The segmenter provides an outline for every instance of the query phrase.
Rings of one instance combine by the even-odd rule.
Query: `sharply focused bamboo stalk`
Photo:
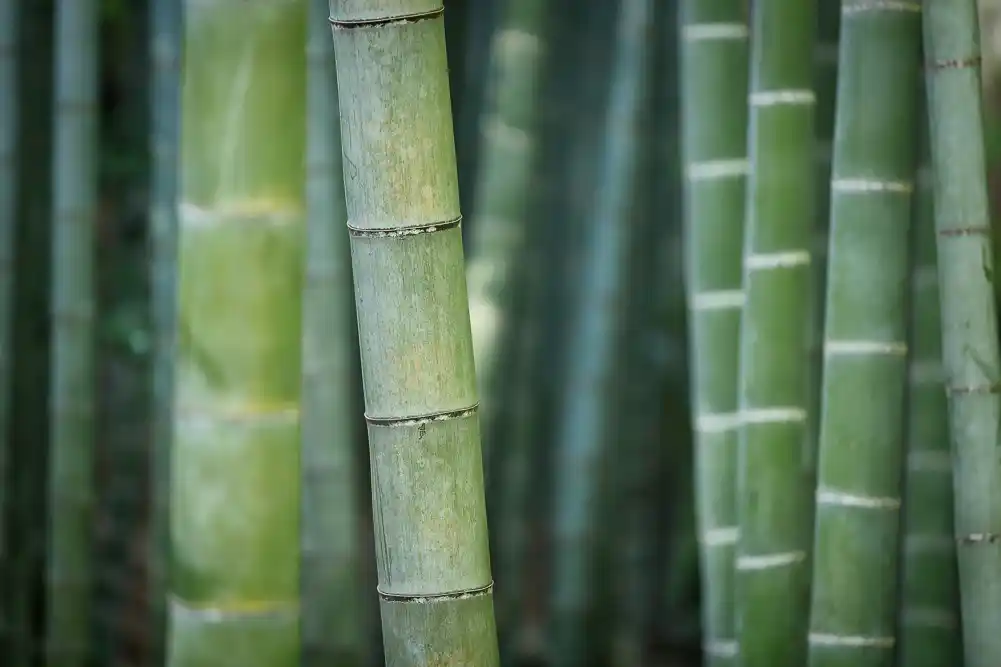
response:
[[[20,0],[0,0],[0,587],[8,567],[7,530],[8,505],[11,499],[11,441],[9,428],[12,396],[14,361],[13,334],[15,266],[14,248],[17,210],[18,101],[18,65],[20,14]],[[0,652],[4,647],[4,639],[8,631],[7,624],[8,595],[6,589],[0,596]]]
[[[632,185],[639,166],[639,123],[648,71],[653,7],[651,0],[624,0],[619,4],[608,108],[603,131],[599,191],[595,194],[593,220],[582,258],[583,274],[575,329],[570,331],[567,394],[560,418],[555,448],[554,529],[555,556],[552,613],[554,624],[554,666],[577,667],[588,664],[589,644],[588,616],[597,597],[599,548],[596,531],[601,519],[602,488],[607,480],[604,471],[608,462],[605,446],[613,436],[614,396],[617,366],[621,360],[621,323],[634,225],[632,218]]]
[[[909,375],[902,562],[900,613],[899,667],[937,667],[962,664],[957,564],[954,535],[952,463],[949,448],[947,403],[943,385],[941,356],[942,350],[936,245],[927,118],[923,113],[919,118],[921,159],[912,211],[911,249],[912,261],[910,286]]]
[[[184,51],[181,148],[181,195],[174,432],[171,478],[171,583],[168,664],[172,667],[291,667],[299,665],[299,434],[301,304],[305,224],[305,2],[301,0],[187,0],[184,9]]]
[[[814,667],[867,665],[892,667],[895,656],[901,492],[907,368],[908,279],[910,275],[909,233],[916,152],[920,15],[915,4],[843,1],[831,189],[831,218],[825,322],[822,409],[816,502],[813,595],[810,619],[810,664]],[[878,103],[871,92],[881,91]]]
[[[182,32],[182,0],[153,0],[150,15],[150,61],[151,65],[150,124],[151,186],[150,190],[151,322],[153,334],[153,362],[152,372],[153,394],[150,469],[152,503],[148,544],[151,622],[151,655],[155,664],[163,664],[165,653],[167,572],[166,556],[169,546],[169,468],[172,437],[173,375],[176,282],[177,226],[181,76],[180,63]]]
[[[95,316],[94,252],[97,193],[98,6],[96,0],[60,0],[56,6],[55,116],[53,177],[52,318],[53,323],[50,416],[52,423],[49,469],[50,519],[47,588],[46,661],[52,667],[83,666],[89,655],[92,576],[92,511],[94,503],[93,472],[95,412],[94,322]]]
[[[736,621],[741,664],[745,667],[800,667],[806,662],[806,631],[810,584],[808,562],[812,508],[810,479],[803,462],[808,433],[810,398],[808,383],[811,285],[810,272],[814,198],[814,127],[813,54],[818,0],[756,0],[752,10],[749,146],[750,174],[748,179],[744,252],[744,305],[741,324],[740,399],[741,425],[738,460],[738,526]]]
[[[303,667],[358,667],[365,656],[366,616],[358,611],[362,603],[355,454],[356,424],[354,312],[341,161],[334,54],[330,41],[327,0],[308,0],[307,61],[307,155],[306,194],[307,220],[306,281],[303,294],[302,499],[301,571]]]
[[[330,10],[338,80],[345,187],[370,448],[376,544],[386,665],[397,667],[460,666],[497,667],[499,660],[494,616],[475,375],[461,234],[459,201],[441,0],[330,0]]]
[[[980,71],[981,60],[977,4],[974,0],[926,0],[924,33],[934,190],[945,385],[948,396],[955,496],[955,519],[962,611],[964,653],[967,667],[994,667],[1001,663],[1001,530],[1001,460],[997,455],[1001,430],[1001,363],[998,346],[992,232],[987,189]]]
[[[738,534],[736,492],[738,377],[741,309],[743,305],[741,261],[747,168],[747,75],[748,31],[743,0],[685,0],[681,6],[682,59],[681,63],[685,176],[685,236],[690,338],[692,350],[692,407],[695,430],[696,509],[700,547],[705,664],[717,667],[735,664],[737,651],[734,617],[734,557]]]

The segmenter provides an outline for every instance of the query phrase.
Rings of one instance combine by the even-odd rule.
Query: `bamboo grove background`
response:
[[[459,189],[420,200],[462,214],[462,226],[432,252],[467,282],[479,398],[489,555],[501,663],[521,667],[732,665],[738,638],[748,665],[886,665],[879,643],[850,645],[838,656],[788,640],[789,655],[755,654],[785,637],[875,636],[886,629],[868,601],[839,597],[843,575],[882,591],[897,581],[880,556],[899,528],[890,521],[860,524],[832,493],[813,518],[813,488],[849,483],[875,497],[892,495],[903,469],[908,496],[900,521],[909,539],[900,597],[917,615],[901,622],[895,658],[902,667],[958,665],[958,633],[950,621],[957,583],[940,545],[952,541],[944,403],[933,382],[945,331],[940,332],[927,117],[946,112],[907,101],[922,39],[916,16],[897,19],[855,30],[840,63],[854,75],[838,83],[840,2],[761,2],[789,13],[754,17],[739,0],[445,0],[444,26]],[[362,351],[428,344],[403,318],[377,341],[365,321],[389,321],[407,304],[378,301],[384,291],[418,289],[372,260],[356,280],[372,311],[356,312],[348,252],[378,258],[378,235],[344,231],[348,210],[404,216],[406,189],[375,203],[343,186],[339,116],[365,96],[365,72],[342,74],[362,48],[340,35],[337,78],[327,0],[0,0],[0,642],[0,665],[135,667],[165,664],[168,599],[226,600],[236,619],[215,635],[175,612],[173,659],[179,665],[252,664],[299,641],[302,666],[409,665],[405,645],[383,636],[376,584],[412,593],[411,571],[377,572],[377,552],[397,527],[373,516],[369,437],[386,457],[404,454],[385,427],[366,426],[362,411],[469,397],[472,375],[394,393],[372,369],[379,361]],[[1001,190],[1001,6],[980,2],[985,141],[957,130],[955,152],[986,153],[991,206]],[[818,261],[748,282],[743,308],[764,343],[740,341],[734,310],[743,241],[724,225],[743,226],[747,160],[765,186],[746,216],[762,220],[753,251],[790,256],[809,248]],[[768,388],[754,378],[797,364],[782,344],[807,343],[819,370],[824,349],[885,334],[908,343],[909,360],[890,349],[877,372],[853,366],[850,348],[804,401],[792,367]],[[748,461],[764,518],[736,553],[736,432],[725,418],[700,422],[695,413],[725,414],[784,414],[747,437]],[[213,460],[193,427],[176,433],[174,410],[198,410],[207,401],[192,366],[227,378],[227,439],[234,452]],[[879,432],[886,443],[909,438],[908,460],[855,468],[822,449],[825,438],[852,438],[851,428]],[[860,186],[850,176],[862,164],[885,182],[904,182],[919,162],[911,207],[838,196]],[[815,530],[821,544],[868,539],[867,567],[847,573],[821,554],[808,561]],[[168,563],[170,524],[178,516],[174,539],[194,550],[214,544],[210,582]],[[453,536],[472,554],[439,575],[482,583],[486,547],[475,528]],[[210,517],[238,505],[255,527],[254,538],[215,536]],[[814,114],[768,111],[773,88],[812,92]],[[719,52],[698,61],[686,23],[722,26]],[[265,598],[276,607],[253,643],[239,642],[244,612]],[[407,147],[437,141],[426,106],[394,140]],[[796,566],[768,581],[749,575],[771,551],[789,554]],[[845,296],[866,280],[885,317],[870,321]],[[866,130],[895,127],[879,164],[864,164]],[[810,615],[802,590],[810,569],[830,573],[815,593],[833,604]],[[686,196],[695,215],[709,215],[725,226],[683,235]],[[892,219],[875,245],[860,244],[849,225]],[[373,169],[395,166],[346,137],[343,150]],[[752,147],[784,140],[786,163],[755,162]],[[767,193],[767,174],[796,171],[796,193]],[[965,611],[986,637],[1001,611],[988,606]],[[740,346],[752,346],[768,364],[736,372]],[[775,208],[799,215],[800,227],[767,228]],[[903,399],[900,378],[912,377],[905,420],[884,419]],[[493,665],[487,650],[438,664]],[[804,464],[817,478],[793,481],[773,472]],[[736,628],[733,586],[743,586],[746,623]],[[762,30],[782,32],[771,47],[739,38]],[[958,181],[944,189],[960,203],[977,199]],[[287,632],[287,606],[301,608],[299,634]],[[268,421],[263,435],[238,422],[248,414]],[[863,628],[842,628],[847,608],[864,618]],[[980,477],[966,495],[1000,492]],[[936,1],[942,21],[964,3]],[[300,414],[301,454],[287,416]],[[268,546],[263,557],[240,549],[255,540]],[[473,602],[455,618],[486,618]],[[700,540],[720,546],[700,562]],[[691,393],[696,368],[711,379]],[[690,313],[693,294],[715,295]],[[836,133],[836,112],[856,131]],[[346,16],[366,3],[336,2]],[[797,311],[795,332],[780,320]]]

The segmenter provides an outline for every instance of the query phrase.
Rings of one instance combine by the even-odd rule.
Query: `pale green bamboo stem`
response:
[[[947,404],[942,375],[942,345],[936,245],[927,119],[922,113],[919,128],[922,157],[912,215],[912,270],[910,284],[910,342],[906,467],[905,481],[902,591],[898,624],[900,630],[899,667],[937,667],[962,664],[957,562],[954,534],[952,463],[949,448]]]
[[[741,327],[740,411],[742,423],[738,448],[738,482],[737,619],[739,650],[743,667],[802,667],[806,659],[806,631],[809,596],[808,558],[811,520],[811,483],[803,462],[808,435],[811,285],[810,272],[814,199],[814,127],[813,54],[818,0],[755,0],[752,27],[749,145],[750,171],[747,194],[744,253],[744,305]]]
[[[14,362],[13,333],[15,268],[14,248],[17,208],[18,96],[18,62],[20,15],[19,0],[0,0],[0,583],[6,574],[8,565],[7,542],[7,509],[12,495],[9,490],[11,467],[10,413]],[[0,596],[0,652],[8,630],[8,595],[5,590]]]
[[[948,396],[954,472],[955,519],[962,611],[964,653],[967,667],[994,667],[1001,663],[1001,533],[1001,460],[997,455],[1001,430],[1001,363],[999,359],[992,235],[985,170],[977,3],[973,0],[926,0],[924,33],[933,171],[945,383]]]
[[[740,318],[743,301],[741,260],[747,167],[747,79],[748,29],[742,0],[687,0],[681,5],[683,137],[686,168],[685,211],[686,260],[690,335],[692,350],[692,406],[695,431],[696,509],[700,547],[705,664],[715,667],[736,664],[737,649],[734,619],[734,556],[738,533],[736,498],[737,420]]]
[[[919,62],[920,8],[909,4],[845,0],[842,4],[837,105],[831,187],[831,220],[825,320],[822,410],[816,503],[813,594],[809,640],[811,667],[892,666],[895,655],[903,441],[906,401],[909,241],[913,185],[918,92],[916,70]],[[883,91],[877,103],[870,93]]]
[[[50,417],[52,424],[49,469],[50,514],[46,654],[47,664],[53,667],[82,666],[89,656],[92,573],[93,455],[95,416],[94,322],[95,314],[94,250],[97,195],[98,6],[95,0],[61,0],[56,4],[55,120],[53,178],[52,318],[53,322]]]
[[[617,366],[622,359],[620,335],[634,221],[630,218],[633,196],[632,184],[638,170],[640,118],[650,58],[653,3],[648,0],[626,0],[619,6],[609,99],[602,136],[599,188],[594,201],[593,222],[584,245],[576,327],[570,331],[567,393],[559,420],[555,452],[554,523],[555,556],[552,613],[554,624],[554,666],[578,667],[588,663],[589,642],[587,618],[597,598],[599,550],[596,528],[601,520],[602,488],[606,481],[606,445],[612,443],[615,409],[613,399]]]
[[[174,340],[177,267],[177,229],[181,76],[180,57],[182,34],[182,0],[153,0],[150,16],[151,107],[150,112],[151,195],[150,199],[151,303],[153,338],[153,405],[152,409],[150,471],[152,503],[148,546],[151,622],[151,658],[157,666],[163,664],[165,657],[167,570],[166,554],[169,548],[169,471],[172,431]]]
[[[168,664],[172,667],[287,667],[299,666],[299,433],[301,301],[304,247],[306,5],[303,0],[189,0],[185,3],[181,154],[182,171],[179,251],[178,318],[170,517],[172,557]]]
[[[362,588],[355,472],[356,407],[355,392],[355,327],[343,179],[341,167],[334,56],[330,41],[327,0],[309,0],[307,56],[307,169],[306,196],[308,236],[306,255],[306,282],[303,295],[302,498],[301,570],[303,667],[358,666],[364,659],[367,615],[360,613]]]
[[[494,616],[475,375],[460,224],[460,213],[441,0],[330,0],[338,80],[345,187],[370,448],[377,561],[386,665],[390,667],[460,666],[496,667],[499,662]]]

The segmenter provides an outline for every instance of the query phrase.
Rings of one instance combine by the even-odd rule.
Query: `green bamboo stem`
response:
[[[900,614],[899,667],[936,667],[962,664],[957,564],[954,534],[952,462],[950,458],[947,405],[942,376],[942,337],[937,261],[927,117],[922,115],[919,119],[922,152],[912,216],[912,270],[910,284],[910,345],[904,511],[903,518],[904,528]]]
[[[517,344],[514,332],[524,300],[525,279],[517,273],[520,265],[516,260],[524,251],[531,180],[537,152],[536,126],[539,107],[539,82],[545,55],[542,35],[548,3],[544,0],[512,0],[505,9],[504,21],[494,35],[491,56],[493,82],[489,91],[485,113],[481,117],[481,143],[472,228],[469,233],[470,255],[467,273],[474,349],[481,402],[484,453],[489,480],[495,474],[494,452],[506,456],[506,448],[492,446],[503,441],[503,424],[510,421],[510,415],[501,414],[510,403],[511,359]]]
[[[95,314],[94,249],[97,196],[97,66],[98,10],[95,0],[60,0],[56,6],[55,118],[53,188],[52,340],[51,451],[49,466],[50,518],[48,583],[47,664],[60,667],[83,665],[89,654],[90,599],[92,584],[92,555],[91,524],[94,499],[93,475],[95,399],[94,392],[94,318]]]
[[[185,6],[181,152],[182,165],[174,434],[172,458],[170,632],[167,663],[172,667],[291,667],[299,665],[299,432],[301,304],[304,244],[306,6],[303,0],[188,0]]]
[[[150,112],[151,195],[150,202],[151,305],[153,337],[153,396],[150,468],[152,495],[148,549],[151,610],[151,655],[155,665],[165,664],[167,570],[166,555],[169,548],[169,509],[170,449],[172,440],[173,366],[177,265],[178,155],[180,124],[180,57],[182,34],[182,0],[153,0],[150,18],[151,105]]]
[[[587,617],[594,606],[599,546],[595,529],[600,522],[606,446],[613,434],[614,404],[610,399],[615,389],[617,364],[622,360],[619,331],[626,288],[633,227],[630,214],[633,201],[631,185],[638,170],[639,131],[644,88],[647,82],[653,3],[648,0],[625,0],[619,8],[608,110],[606,114],[600,168],[600,187],[594,202],[593,225],[584,246],[576,327],[570,333],[567,393],[558,426],[555,456],[556,479],[554,492],[555,542],[554,588],[551,613],[554,619],[554,666],[580,666],[588,663],[589,644]]]
[[[329,31],[327,0],[310,0],[307,39],[307,155],[306,196],[308,237],[303,305],[302,522],[301,551],[303,667],[360,666],[365,652],[365,615],[357,612],[363,601],[355,476],[355,423],[354,322],[348,237],[343,225],[346,219],[338,126],[335,66]]]
[[[915,70],[919,62],[920,22],[919,5],[847,0],[843,1],[837,103],[831,187],[831,220],[825,325],[822,410],[817,484],[813,595],[809,633],[811,666],[893,665],[896,628],[903,440],[906,399],[909,250],[909,234],[914,172],[918,90]],[[884,91],[877,105],[870,95],[872,90]]]
[[[7,508],[12,495],[9,490],[10,481],[11,440],[9,431],[14,359],[13,338],[14,280],[14,248],[17,207],[18,97],[18,62],[20,14],[19,0],[0,0],[0,578],[7,572]],[[4,650],[3,640],[7,632],[8,595],[5,591],[0,597],[0,651]]]
[[[474,365],[461,234],[458,191],[441,0],[331,0],[330,9],[338,79],[345,186],[370,449],[376,544],[385,656],[387,666],[474,665],[496,667],[499,662],[494,616]]]
[[[692,349],[692,407],[695,426],[696,511],[699,535],[703,602],[704,651],[706,664],[716,667],[735,664],[737,651],[734,617],[734,557],[738,534],[736,492],[738,377],[741,309],[743,305],[741,260],[747,167],[747,76],[748,35],[745,9],[741,0],[687,0],[681,4],[682,59],[683,149],[686,166],[685,213],[686,256],[690,338]]]
[[[1001,663],[1001,539],[1001,464],[997,454],[1001,422],[1001,372],[995,302],[993,248],[985,170],[977,3],[972,0],[928,0],[925,4],[924,39],[933,172],[945,384],[948,397],[955,496],[955,521],[966,667],[992,667]]]
[[[750,171],[747,194],[743,281],[745,294],[741,328],[740,412],[741,416],[738,463],[737,627],[741,663],[746,667],[801,667],[806,661],[806,620],[809,603],[809,553],[811,517],[811,483],[803,465],[810,397],[808,386],[811,287],[810,282],[814,195],[814,129],[813,52],[818,0],[758,0],[753,4],[752,25],[749,145]]]

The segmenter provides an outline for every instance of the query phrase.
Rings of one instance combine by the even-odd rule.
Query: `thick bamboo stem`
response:
[[[1001,425],[1001,362],[999,358],[992,233],[986,182],[980,71],[981,60],[977,6],[975,0],[926,0],[924,34],[931,140],[945,383],[949,407],[955,498],[955,531],[958,555],[964,648],[966,667],[991,667],[1001,664],[1001,536],[1001,462],[997,455]]]
[[[813,597],[810,619],[810,664],[814,667],[867,665],[891,667],[895,656],[899,540],[907,359],[909,233],[916,154],[915,148],[918,90],[915,71],[919,62],[920,8],[906,3],[874,3],[867,0],[845,0],[842,4],[837,104],[831,186],[831,219],[825,321],[822,409],[816,502]],[[874,89],[885,93],[877,104],[871,94]]]
[[[460,213],[441,0],[331,0],[330,10],[338,80],[345,187],[370,448],[378,574],[386,664],[391,667],[427,667],[441,665],[496,667],[499,663],[493,604],[475,375],[460,224]]]
[[[740,321],[744,298],[742,287],[742,256],[747,158],[747,77],[748,31],[745,6],[740,0],[686,0],[681,7],[683,132],[685,169],[685,231],[690,340],[692,348],[692,406],[695,435],[696,507],[700,549],[700,570],[704,594],[703,611],[704,652],[707,665],[718,667],[736,664],[737,647],[734,617],[734,557],[738,534],[736,495]]]

